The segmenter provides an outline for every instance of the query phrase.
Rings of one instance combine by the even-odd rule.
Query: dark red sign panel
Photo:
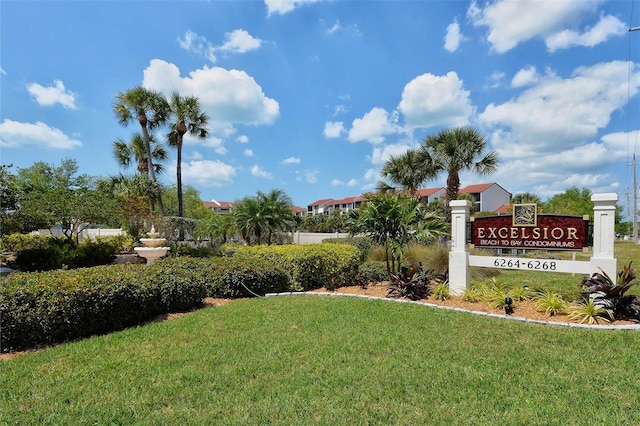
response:
[[[486,248],[532,249],[545,250],[581,250],[588,245],[588,221],[582,217],[538,214],[535,225],[520,226],[515,224],[511,215],[483,217],[477,217],[471,223],[471,242],[475,247]]]

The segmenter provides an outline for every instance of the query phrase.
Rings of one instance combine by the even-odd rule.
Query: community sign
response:
[[[479,248],[494,248],[580,251],[591,245],[589,228],[590,224],[588,216],[584,217],[563,215],[537,214],[537,204],[515,204],[511,215],[488,216],[472,218],[470,222],[470,243]]]

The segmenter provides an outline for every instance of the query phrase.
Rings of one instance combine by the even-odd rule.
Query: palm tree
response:
[[[421,184],[429,178],[435,178],[437,173],[433,173],[421,164],[422,159],[418,151],[410,150],[399,156],[389,158],[381,170],[382,176],[399,185],[412,196],[418,196],[418,190]],[[384,188],[382,184],[379,184],[381,190]]]
[[[436,176],[442,171],[447,171],[447,181],[445,203],[445,220],[450,221],[450,200],[456,200],[460,186],[459,172],[464,171],[470,171],[482,176],[493,174],[496,170],[499,162],[497,151],[490,151],[487,155],[481,156],[486,147],[485,138],[475,129],[471,127],[458,127],[442,130],[436,134],[428,136],[423,142],[419,150],[420,161],[421,167],[427,171],[429,175]]]
[[[391,280],[393,272],[397,272],[403,257],[403,250],[410,241],[424,241],[433,240],[446,233],[447,226],[437,214],[429,211],[425,205],[415,197],[407,197],[401,193],[365,194],[365,203],[358,209],[350,213],[351,224],[350,228],[352,233],[363,233],[371,237],[375,243],[384,247],[387,272]]]
[[[288,229],[293,226],[294,219],[292,210],[290,209],[291,203],[291,199],[281,190],[277,189],[266,193],[259,191],[255,197],[246,197],[234,206],[233,213],[236,222],[236,226],[243,239],[249,244],[254,240],[257,245],[261,244],[263,236],[267,235],[267,243],[271,245],[271,238],[274,233]]]
[[[128,144],[121,138],[113,142],[113,153],[116,160],[121,167],[129,167],[135,159],[136,164],[136,168],[139,173],[148,176],[148,163],[144,141],[140,133],[134,133],[131,138]],[[167,152],[164,147],[156,142],[152,136],[150,136],[150,143],[152,156],[153,160],[154,174],[161,174],[164,170],[164,166],[159,162],[168,159]]]
[[[183,206],[182,175],[181,171],[183,136],[188,132],[190,135],[201,139],[205,139],[208,133],[207,128],[208,120],[208,116],[202,112],[198,98],[193,96],[183,97],[177,92],[172,92],[170,99],[171,114],[175,117],[176,122],[171,124],[171,131],[169,134],[169,145],[177,148],[177,178],[178,200],[178,216],[182,217],[184,213]]]
[[[294,212],[291,210],[292,200],[283,190],[275,189],[266,194],[259,192],[257,197],[265,206],[267,229],[267,244],[270,245],[273,234],[284,230],[294,228]]]
[[[149,131],[154,129],[166,122],[169,112],[169,106],[163,95],[160,92],[152,91],[139,86],[124,92],[118,93],[113,108],[119,122],[123,126],[127,126],[132,120],[137,120],[141,127],[143,141],[144,141],[147,163],[147,170],[151,182],[155,184],[156,180],[150,140]],[[160,197],[158,203],[161,215],[164,216],[164,208]]]

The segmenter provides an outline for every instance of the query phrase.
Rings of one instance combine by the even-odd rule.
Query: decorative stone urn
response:
[[[141,238],[140,240],[144,247],[135,247],[134,249],[140,257],[145,258],[147,265],[151,264],[166,255],[166,254],[170,247],[162,246],[166,240],[165,238],[159,238],[160,233],[156,232],[155,227],[152,225],[151,231],[146,235],[150,238]]]

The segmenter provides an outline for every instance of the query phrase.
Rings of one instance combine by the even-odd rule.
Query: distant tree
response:
[[[136,174],[131,176],[121,175],[111,177],[106,185],[109,187],[113,197],[117,200],[118,212],[117,217],[119,218],[120,226],[126,230],[136,240],[144,236],[151,226],[154,217],[150,200],[155,199],[162,190],[159,184],[153,184],[147,175],[141,174]]]
[[[437,171],[426,167],[422,163],[422,158],[418,151],[409,150],[400,156],[393,156],[385,162],[381,170],[382,176],[394,183],[398,184],[401,188],[406,191],[412,196],[418,196],[418,190],[425,180],[437,177]]]
[[[89,224],[111,224],[115,202],[112,197],[98,186],[96,179],[86,175],[77,175],[78,168],[74,159],[64,159],[59,167],[41,162],[35,162],[30,168],[19,169],[16,181],[19,193],[19,211],[21,216],[26,219],[24,231],[34,230],[43,225],[49,228],[59,225],[68,242],[72,245],[77,245],[79,235]]]
[[[124,126],[135,120],[139,123],[142,133],[142,137],[144,142],[147,162],[147,170],[151,182],[155,184],[157,180],[155,175],[155,171],[151,146],[151,140],[149,132],[166,123],[170,110],[169,104],[165,98],[161,93],[138,86],[132,89],[117,94],[113,108],[120,124]],[[164,216],[164,209],[161,197],[157,201],[161,216]]]
[[[19,191],[17,181],[17,177],[9,170],[14,166],[10,165],[0,165],[0,236],[22,231],[23,225],[16,215],[19,205]]]
[[[255,243],[261,245],[263,236],[267,237],[267,244],[271,244],[272,237],[274,233],[292,229],[294,223],[292,210],[289,208],[292,204],[291,199],[281,190],[275,189],[266,194],[259,190],[256,196],[252,197],[247,196],[234,205],[233,213],[236,223],[236,227],[245,241],[249,244]]]
[[[576,187],[571,187],[563,193],[556,194],[544,203],[544,211],[548,213],[558,214],[575,215],[581,216],[586,215],[593,218],[593,203],[591,199],[592,194],[590,190],[586,188],[581,189],[581,190]]]
[[[543,212],[543,208],[544,204],[538,196],[532,193],[527,192],[523,193],[520,193],[513,196],[511,200],[511,204],[536,204],[538,213]],[[511,206],[509,210],[511,213]]]
[[[436,176],[442,172],[447,172],[447,179],[445,203],[445,219],[448,223],[450,219],[450,200],[456,200],[460,186],[459,172],[469,171],[482,176],[493,174],[496,170],[499,160],[497,152],[493,151],[483,155],[487,145],[485,139],[478,130],[471,127],[458,127],[442,130],[436,134],[428,136],[423,142],[419,150],[420,164],[424,174],[428,176]]]
[[[471,202],[470,213],[471,214],[473,214],[477,212],[477,206],[476,201],[474,196],[470,194],[459,194],[456,199],[461,200],[466,200]]]
[[[206,139],[208,132],[207,128],[208,122],[208,117],[202,110],[198,98],[194,96],[182,96],[177,92],[173,92],[170,97],[169,104],[174,121],[171,125],[171,131],[168,138],[170,146],[176,147],[177,153],[177,185],[178,217],[183,217],[184,213],[183,204],[183,195],[181,165],[182,161],[182,148],[184,135],[187,133],[192,136],[201,139]]]
[[[113,154],[118,164],[122,167],[129,167],[135,162],[137,171],[141,174],[149,176],[148,170],[149,164],[146,155],[146,151],[143,137],[138,133],[134,133],[131,137],[129,143],[120,138],[113,142]],[[157,143],[152,135],[150,135],[150,142],[154,171],[155,175],[160,174],[164,171],[164,167],[160,161],[165,161],[168,157],[167,151],[161,144]]]
[[[208,210],[204,218],[200,220],[195,231],[195,236],[198,238],[204,238],[212,240],[219,239],[221,243],[225,243],[236,234],[236,225],[234,216],[231,214],[217,214],[211,210]]]
[[[210,210],[205,207],[202,201],[198,190],[191,186],[185,186],[183,189],[183,217],[195,219],[201,219],[205,218]],[[168,216],[178,216],[178,188],[175,186],[163,189],[163,197],[165,208],[165,214]]]

